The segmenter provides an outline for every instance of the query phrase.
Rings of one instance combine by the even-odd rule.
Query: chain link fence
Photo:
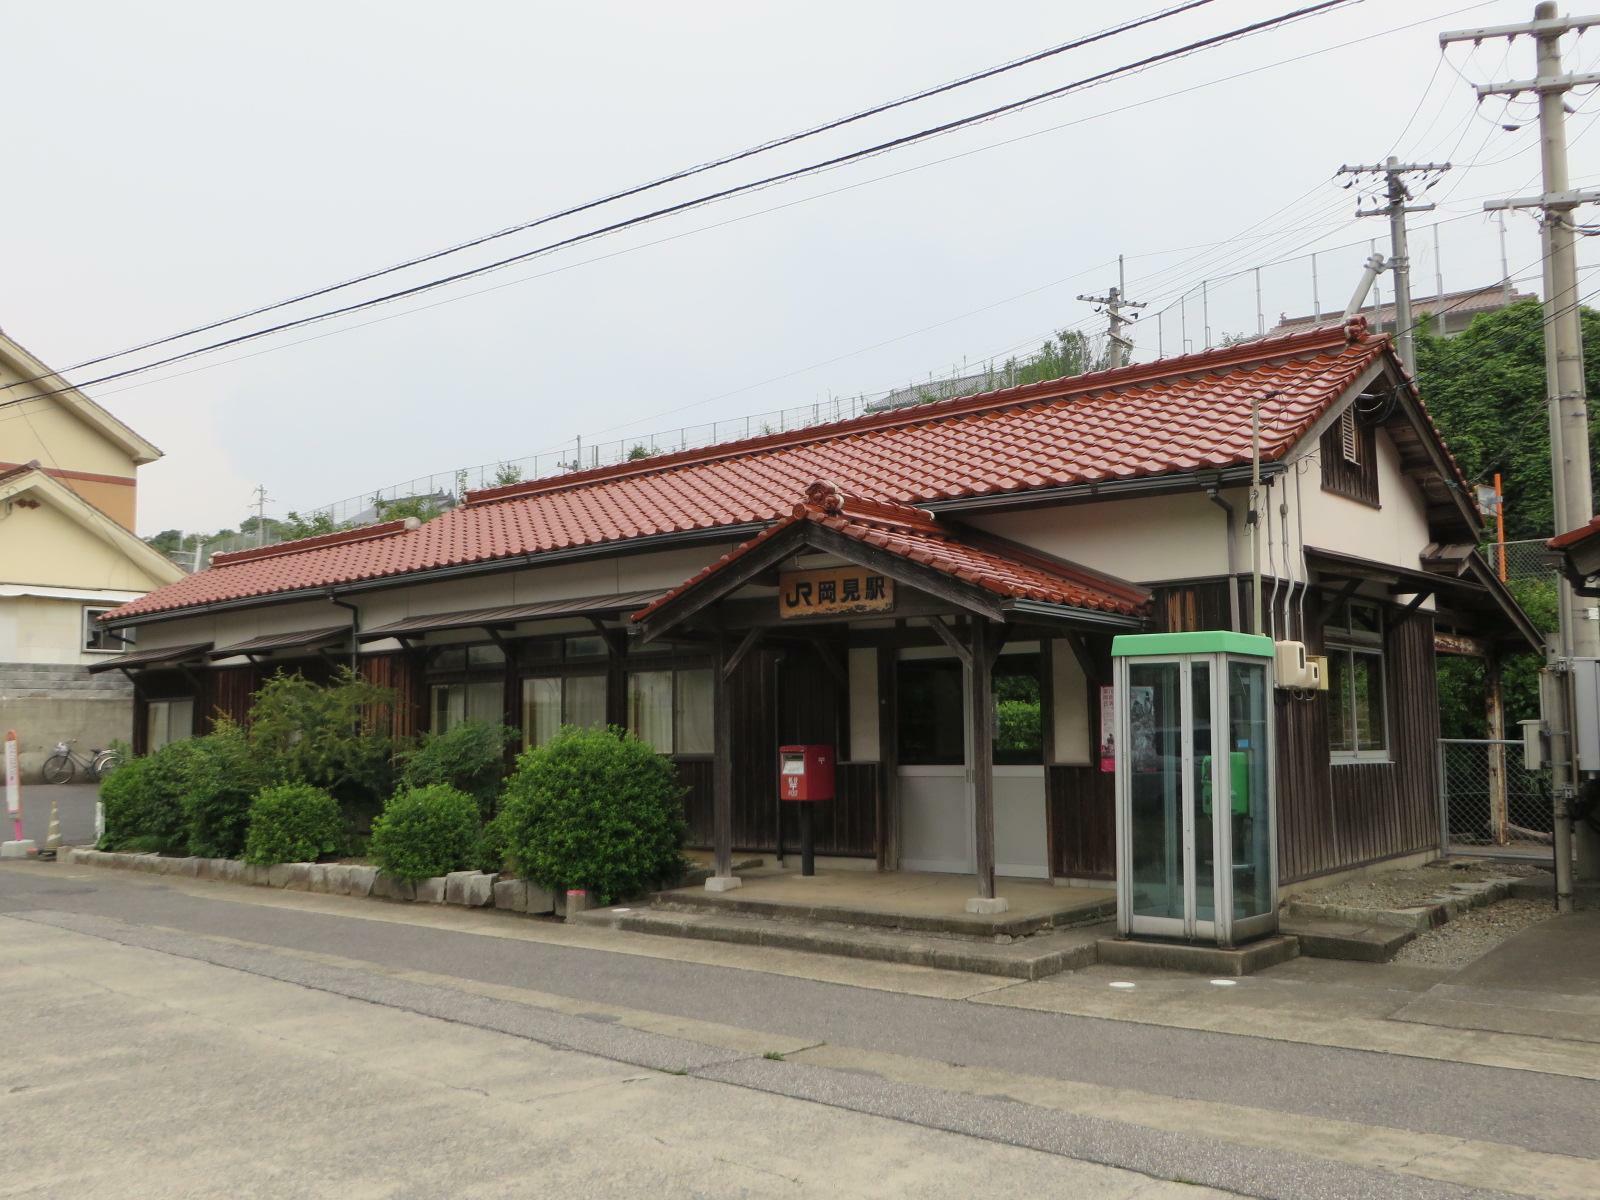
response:
[[[1446,848],[1530,848],[1551,845],[1553,827],[1550,770],[1528,771],[1523,766],[1522,742],[1513,740],[1440,739],[1442,834]]]
[[[1485,543],[1481,548],[1482,555],[1491,568],[1509,582],[1528,580],[1554,580],[1557,572],[1555,557],[1547,548],[1544,539]]]

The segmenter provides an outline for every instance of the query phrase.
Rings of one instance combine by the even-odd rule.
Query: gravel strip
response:
[[[1465,966],[1520,931],[1554,916],[1556,912],[1548,902],[1510,899],[1487,907],[1469,910],[1446,924],[1422,934],[1404,946],[1392,961],[1398,964],[1449,969],[1457,969]]]
[[[1369,909],[1384,909],[1414,907],[1429,902],[1455,885],[1529,876],[1540,873],[1546,866],[1542,863],[1459,861],[1442,862],[1418,868],[1390,871],[1350,880],[1326,888],[1306,888],[1295,893],[1295,898],[1306,902]]]

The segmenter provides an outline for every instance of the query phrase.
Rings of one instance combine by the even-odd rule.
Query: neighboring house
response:
[[[1475,317],[1483,313],[1496,312],[1520,301],[1537,298],[1534,294],[1515,291],[1502,284],[1453,292],[1430,297],[1412,297],[1412,320],[1419,321],[1425,316],[1435,314],[1430,331],[1439,336],[1453,336],[1465,331]],[[1310,314],[1294,317],[1280,316],[1280,322],[1265,335],[1271,337],[1304,331],[1337,318],[1338,313],[1325,313],[1320,317]],[[1378,332],[1394,334],[1396,326],[1396,307],[1390,302],[1379,306],[1365,305],[1358,313]]]
[[[127,647],[94,619],[100,614],[183,577],[183,572],[135,536],[136,468],[161,456],[159,450],[61,379],[11,339],[0,333],[0,385],[39,379],[28,387],[41,392],[64,391],[0,408],[0,730],[17,730],[24,773],[33,777],[57,740],[78,739],[78,749],[102,748],[115,738],[127,739],[133,714],[133,690],[121,675],[90,675],[88,665],[118,656]],[[20,388],[0,394],[0,402],[28,393]]]
[[[1259,563],[1269,628],[1327,657],[1330,691],[1273,695],[1277,744],[1277,867],[1284,882],[1433,853],[1438,846],[1436,647],[1489,655],[1538,645],[1538,633],[1473,549],[1482,534],[1470,487],[1444,446],[1390,346],[1358,320],[1287,336],[470,493],[464,505],[422,525],[399,521],[237,554],[111,613],[109,628],[139,635],[136,651],[96,667],[130,671],[141,681],[135,744],[147,748],[151,723],[205,730],[215,712],[241,717],[262,678],[284,669],[322,678],[345,661],[399,694],[396,728],[403,735],[477,716],[503,719],[536,745],[564,723],[626,725],[673,759],[684,785],[691,844],[713,847],[723,877],[735,850],[772,851],[778,840],[777,746],[829,742],[838,748],[838,797],[818,810],[818,853],[868,859],[881,870],[919,869],[1071,881],[1110,879],[1118,873],[1113,780],[1099,725],[1117,632],[1245,628],[1251,609],[1252,547],[1246,521],[1256,406],[1267,520]],[[976,662],[993,672],[997,737],[979,737],[968,714],[984,694]]]

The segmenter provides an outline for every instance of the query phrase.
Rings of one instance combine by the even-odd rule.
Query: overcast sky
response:
[[[1349,218],[1355,196],[1331,180],[1337,166],[1394,154],[1463,164],[1428,193],[1440,209],[1412,219],[1416,295],[1433,292],[1435,219],[1446,290],[1500,279],[1499,231],[1479,210],[1483,197],[1532,191],[1538,149],[1531,104],[1475,103],[1468,82],[1532,75],[1529,41],[1437,49],[1440,30],[1528,19],[1532,3],[1371,0],[855,165],[650,224],[433,293],[90,391],[167,453],[140,473],[140,532],[236,525],[261,482],[278,517],[432,472],[652,433],[889,388],[1028,347],[1057,327],[1102,327],[1076,295],[1114,284],[1116,254],[1128,255],[1129,294],[1152,303],[1137,334],[1141,358],[1257,328],[1254,265],[1262,270],[1264,321],[1312,310],[1312,248],[1323,311],[1343,309],[1372,237],[1386,250],[1386,224]],[[58,368],[473,237],[1166,7],[1162,0],[1127,3],[584,3],[364,3],[324,0],[249,8],[211,3],[7,4],[7,247],[0,279],[0,326]],[[1218,0],[1194,12],[388,281],[408,283],[1002,103],[1306,3]],[[1574,95],[1572,175],[1600,182],[1599,96]],[[1507,221],[1510,272],[1536,275],[1538,244],[1531,217]],[[1595,70],[1600,36],[1573,49],[1572,69]]]

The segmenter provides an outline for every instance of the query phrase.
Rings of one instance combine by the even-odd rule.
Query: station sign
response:
[[[892,612],[894,608],[894,580],[880,573],[860,566],[845,566],[781,572],[779,578],[779,615],[781,619],[821,616]]]

